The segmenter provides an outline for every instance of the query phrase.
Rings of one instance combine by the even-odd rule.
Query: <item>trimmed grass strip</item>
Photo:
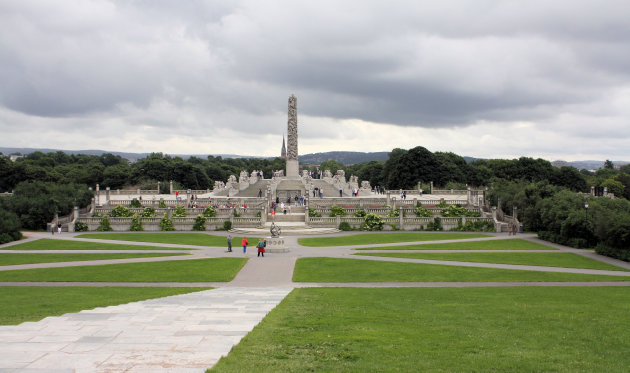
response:
[[[463,242],[441,243],[434,243],[413,245],[395,246],[362,248],[358,248],[355,250],[558,250],[555,248],[534,242],[522,239],[501,239],[499,240],[471,241]]]
[[[0,266],[27,264],[65,262],[82,261],[99,260],[120,259],[139,258],[162,257],[173,256],[190,255],[183,253],[110,253],[79,253],[75,254],[63,253],[14,253],[0,253]]]
[[[492,237],[491,235],[483,234],[459,233],[444,233],[409,232],[405,233],[366,233],[347,236],[331,237],[325,237],[303,238],[298,239],[299,244],[305,246],[317,247],[338,246],[361,245],[372,244],[427,241],[449,240]]]
[[[199,259],[138,263],[109,264],[105,265],[86,266],[0,271],[0,281],[39,281],[62,282],[227,282],[231,281],[248,260],[244,258],[212,258],[210,259]]]
[[[3,250],[192,250],[194,249],[180,248],[164,247],[137,245],[116,244],[95,242],[75,241],[70,239],[66,240],[54,239],[42,239],[28,242],[3,248]]]
[[[414,263],[408,263],[336,258],[299,258],[296,263],[293,277],[293,281],[300,282],[422,282],[454,282],[517,281],[533,282],[538,281],[630,281],[630,277],[565,273],[502,269],[468,267]]]
[[[208,372],[500,372],[627,372],[630,366],[630,340],[625,332],[630,322],[630,292],[625,288],[560,287],[556,288],[530,287],[510,287],[506,288],[366,288],[311,288],[295,289],[225,357]]]
[[[89,287],[19,287],[0,287],[0,325],[15,325],[27,321],[38,321],[49,316],[57,316],[72,312],[122,304],[138,301],[194,292],[211,289],[212,288],[192,288],[180,287],[176,288],[154,287],[103,287],[99,288]]]
[[[626,271],[626,269],[609,264],[597,261],[577,254],[560,252],[554,253],[535,253],[537,252],[526,253],[498,252],[500,253],[362,253],[357,255],[419,259],[440,260],[470,262],[491,263],[509,264],[574,268]]]
[[[76,235],[77,238],[130,241],[137,242],[145,242],[175,244],[202,246],[223,247],[227,247],[227,236],[219,236],[203,233],[168,233],[95,233]],[[239,236],[233,236],[232,241],[232,246],[237,247],[240,245],[243,237]],[[249,243],[254,244],[261,238],[248,238]]]

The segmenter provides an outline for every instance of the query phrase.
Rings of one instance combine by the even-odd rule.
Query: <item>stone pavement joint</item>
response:
[[[204,372],[224,356],[291,291],[292,287],[256,288],[228,287],[89,310],[55,317],[49,317],[37,322],[25,322],[17,326],[0,326],[0,371],[58,372],[174,372]]]

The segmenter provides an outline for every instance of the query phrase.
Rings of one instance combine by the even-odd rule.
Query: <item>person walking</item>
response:
[[[247,246],[250,243],[248,242],[246,237],[243,237],[242,241],[243,249],[243,254],[246,254]]]
[[[231,252],[232,252],[232,236],[230,235],[228,235],[227,240],[228,250],[226,251]]]
[[[61,234],[62,230],[62,224],[60,223],[59,222],[57,226],[58,228],[58,233]]]
[[[264,240],[260,240],[257,244],[257,256],[260,257],[260,256],[264,257],[265,249],[265,244]]]

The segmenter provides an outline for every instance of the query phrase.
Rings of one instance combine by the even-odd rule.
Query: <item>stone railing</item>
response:
[[[228,218],[232,215],[232,211],[235,210],[244,217],[253,217],[262,210],[259,208],[251,208],[245,208],[216,208],[216,216],[222,218]],[[185,208],[186,211],[189,217],[196,217],[196,216],[204,213],[205,207],[201,207],[197,208]],[[109,215],[113,208],[105,207],[96,207],[93,213],[103,215]],[[169,210],[172,212],[174,208],[155,208],[157,218],[163,217]],[[140,216],[144,209],[142,208],[129,208],[130,211]]]
[[[431,194],[444,195],[466,195],[468,194],[468,190],[456,190],[452,189],[448,190],[443,190],[433,189],[431,193]]]
[[[247,208],[256,208],[260,209],[266,205],[266,201],[262,198],[253,198],[247,199],[247,197],[242,198],[218,199],[204,199],[200,198],[195,200],[194,205],[196,205],[198,209],[202,209],[208,206],[224,206],[228,205],[240,208],[239,206],[247,205]],[[166,200],[162,199],[150,200],[144,199],[140,201],[141,205],[156,208],[162,200],[166,206],[175,207],[179,205],[187,206],[191,203],[184,198],[179,200]],[[115,207],[121,205],[129,207],[131,200],[110,200],[101,204],[102,208],[107,208],[107,206]]]
[[[205,226],[207,231],[215,230],[223,227],[225,221],[232,221],[232,227],[236,228],[241,227],[258,227],[262,225],[260,218],[231,218],[216,217],[212,218],[206,218],[206,222]],[[196,217],[186,217],[184,218],[172,218],[173,225],[176,231],[191,231]],[[132,218],[112,218],[108,218],[110,225],[114,231],[128,231],[131,223]],[[160,231],[160,224],[161,218],[140,218],[144,231]],[[101,222],[101,218],[90,218],[82,217],[76,220],[88,225],[88,231],[96,231]]]
[[[324,198],[326,199],[312,198],[309,199],[309,207],[317,209],[322,208],[329,208],[334,205],[351,208],[382,208],[385,206],[397,207],[402,206],[411,206],[415,207],[418,201],[424,206],[434,206],[443,201],[448,205],[466,205],[468,201],[455,199],[443,200],[439,199],[431,200],[425,200],[409,199],[403,200],[391,198],[388,205],[386,198],[350,198]]]
[[[348,207],[342,206],[346,212],[346,216],[353,216],[358,211],[362,210],[368,213],[373,213],[383,217],[387,216],[394,208],[370,208],[366,207],[362,208]],[[415,205],[413,206],[403,206],[399,207],[399,211],[402,211],[406,215],[405,217],[415,216]],[[322,216],[329,216],[331,212],[331,207],[321,207],[314,209],[318,212],[322,214]],[[444,208],[428,207],[424,207],[433,213],[433,215],[440,216]],[[472,208],[467,208],[467,210],[474,212],[481,213],[479,208],[474,207]]]
[[[180,197],[183,195],[184,196],[186,196],[186,194],[191,195],[204,194],[208,194],[212,191],[210,189],[200,190],[189,190],[185,189],[187,190],[173,190],[171,194],[170,192],[171,195],[176,193],[177,192],[178,192]]]
[[[387,231],[397,229],[409,231],[410,230],[417,230],[426,229],[427,225],[434,221],[434,217],[414,217],[410,218],[404,217],[394,217],[390,218],[383,218],[384,225],[383,229]],[[308,225],[316,227],[324,227],[337,228],[341,222],[346,222],[353,228],[359,228],[364,220],[363,218],[349,217],[322,217],[320,218],[310,218]],[[459,218],[441,218],[441,222],[444,230],[447,231],[457,227],[460,221],[464,224],[468,221],[488,221],[492,222],[493,218],[464,217]]]

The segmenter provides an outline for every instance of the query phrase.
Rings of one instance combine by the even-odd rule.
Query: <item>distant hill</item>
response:
[[[334,160],[345,165],[350,165],[358,163],[373,161],[387,161],[389,152],[363,152],[341,151],[331,151],[333,152],[312,153],[299,156],[299,162],[306,164],[320,164],[325,161],[330,160]],[[16,154],[24,155],[39,151],[45,153],[61,151],[68,154],[82,154],[99,156],[103,154],[108,153],[119,156],[133,162],[146,157],[151,153],[136,153],[98,150],[66,150],[43,148],[24,148],[0,147],[0,153],[5,155]],[[557,160],[552,162],[555,167],[570,166],[574,167],[578,169],[596,170],[603,167],[604,161],[591,160],[581,161],[567,161]],[[227,154],[210,154],[215,157],[220,156],[225,159],[230,158],[255,158],[272,159],[276,157],[263,157],[243,155]],[[207,158],[208,154],[168,154],[171,156],[187,159],[193,156],[204,159]],[[463,156],[467,163],[483,158],[478,158]],[[617,166],[624,165],[630,163],[626,161],[612,161]]]
[[[603,167],[605,162],[603,161],[592,160],[578,161],[568,161],[570,162],[559,160],[551,162],[555,167],[570,166],[577,168],[579,170],[585,169],[588,170],[596,170]],[[623,165],[628,164],[628,162],[622,161],[613,161],[613,165]]]
[[[362,152],[340,151],[331,151],[333,152],[316,153],[301,155],[298,157],[300,163],[311,164],[320,164],[325,161],[329,160],[333,160],[345,165],[349,165],[359,163],[373,161],[387,161],[389,152]]]
[[[132,162],[136,161],[139,159],[146,158],[150,153],[136,153],[122,152],[98,150],[66,150],[42,148],[18,148],[0,147],[0,152],[6,155],[14,154],[18,153],[22,155],[33,153],[38,151],[43,153],[47,153],[61,151],[67,154],[80,154],[100,156],[100,155],[108,153],[119,156]],[[200,158],[207,158],[208,154],[168,154],[173,157],[180,157],[184,159],[187,159],[193,156]],[[263,157],[243,156],[231,154],[211,154],[214,156],[220,156],[223,158],[265,158]]]

